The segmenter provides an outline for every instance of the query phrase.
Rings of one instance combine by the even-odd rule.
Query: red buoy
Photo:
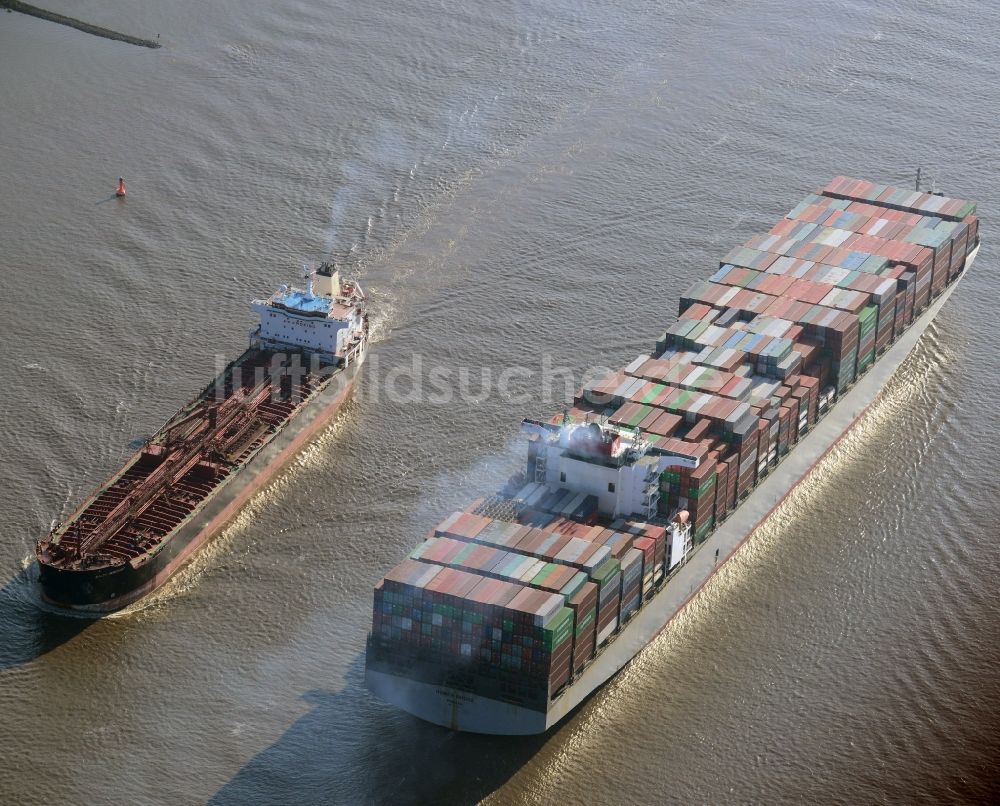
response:
[[[122,197],[126,195],[126,191],[125,186],[124,179],[120,177],[118,181],[118,187],[115,196]]]

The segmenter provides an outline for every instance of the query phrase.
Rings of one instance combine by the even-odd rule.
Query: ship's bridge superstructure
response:
[[[452,515],[375,586],[365,669],[366,684],[377,696],[428,722],[456,731],[501,735],[543,734],[564,719],[652,641],[853,427],[917,344],[979,252],[979,220],[972,202],[839,176],[798,203],[783,220],[724,255],[709,278],[681,294],[677,314],[650,352],[580,389],[564,410],[547,421],[525,420],[522,428],[529,433],[526,473],[514,476],[502,490]]]
[[[283,286],[267,300],[254,300],[250,306],[260,315],[260,324],[251,334],[251,339],[266,349],[283,349],[294,348],[335,358],[339,361],[349,361],[353,355],[363,350],[366,336],[366,316],[364,308],[364,295],[357,283],[341,282],[339,271],[329,263],[323,263],[317,271],[306,273],[307,287],[302,289]]]
[[[327,264],[308,274],[306,290],[283,288],[267,299],[253,301],[262,323],[252,331],[250,348],[225,367],[201,392],[149,438],[124,466],[35,547],[45,597],[58,605],[97,613],[119,609],[159,586],[242,505],[249,495],[295,454],[342,405],[366,354],[368,323],[365,297],[357,283],[341,281],[335,268]]]
[[[660,476],[670,466],[697,468],[699,459],[668,454],[653,449],[637,430],[598,422],[560,425],[524,420],[521,429],[537,437],[529,455],[533,468],[532,479],[554,490],[563,488],[577,493],[596,496],[598,503],[598,513],[611,518],[637,516],[648,518],[656,517],[660,494]]]

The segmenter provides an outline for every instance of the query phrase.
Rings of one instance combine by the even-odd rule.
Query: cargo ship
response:
[[[366,297],[358,282],[342,281],[337,266],[328,262],[305,274],[306,288],[283,286],[268,298],[251,301],[260,323],[250,332],[248,348],[150,438],[119,470],[35,547],[43,598],[54,605],[96,615],[120,609],[159,587],[238,512],[248,499],[312,438],[344,404],[368,351],[368,317]]]
[[[803,199],[775,227],[727,253],[707,281],[697,283],[680,297],[679,315],[648,353],[578,391],[572,406],[545,421],[522,421],[527,437],[527,469],[495,493],[449,516],[376,585],[366,656],[366,685],[376,696],[422,719],[453,730],[490,734],[537,734],[549,730],[623,667],[658,634],[864,413],[942,307],[979,251],[979,224],[974,204],[929,192],[839,177]]]

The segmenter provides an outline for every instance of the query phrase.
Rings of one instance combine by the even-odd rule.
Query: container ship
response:
[[[261,320],[251,332],[248,349],[153,435],[118,471],[36,547],[43,598],[53,604],[98,615],[125,607],[163,584],[201,545],[218,532],[262,485],[321,429],[345,402],[369,347],[366,295],[356,282],[342,281],[337,266],[325,262],[315,271],[306,271],[306,288],[282,287],[270,297],[250,303]]]
[[[681,296],[677,320],[656,340],[655,349],[578,391],[572,406],[547,421],[522,421],[527,437],[527,468],[500,491],[450,515],[376,585],[366,656],[366,686],[380,698],[424,720],[455,730],[489,734],[536,734],[548,730],[619,670],[656,636],[862,415],[932,321],[979,250],[979,224],[974,204],[931,193],[840,177],[805,198],[771,229],[729,252],[706,281],[697,283]]]

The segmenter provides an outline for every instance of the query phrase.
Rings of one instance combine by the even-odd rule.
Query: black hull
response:
[[[39,577],[44,597],[50,603],[65,608],[105,610],[117,609],[138,598],[136,594],[150,587],[157,576],[168,569],[171,563],[188,545],[173,537],[168,541],[157,555],[137,568],[128,563],[115,568],[101,568],[93,571],[57,568],[47,564],[39,564]],[[112,608],[107,606],[117,602],[121,602]]]
[[[228,524],[254,493],[260,489],[328,423],[343,404],[353,385],[364,359],[363,353],[361,359],[334,374],[325,386],[288,421],[278,431],[267,443],[192,513],[187,520],[151,552],[119,566],[93,569],[66,569],[39,561],[39,577],[44,599],[53,605],[99,616],[126,607],[161,586],[208,541]]]

